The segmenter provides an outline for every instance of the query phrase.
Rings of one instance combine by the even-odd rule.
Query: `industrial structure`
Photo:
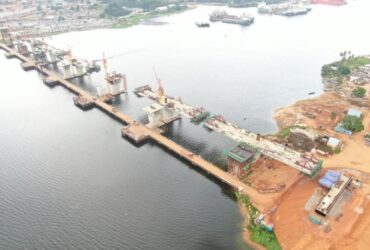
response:
[[[329,170],[325,175],[325,176],[320,179],[319,182],[322,186],[329,189],[328,193],[326,195],[320,202],[317,207],[315,211],[319,214],[325,217],[329,214],[331,210],[342,194],[347,186],[351,183],[352,178],[341,173]]]
[[[271,205],[269,200],[262,199],[263,195],[249,186],[218,167],[199,156],[186,149],[178,144],[162,135],[160,130],[159,132],[157,128],[149,128],[142,124],[137,122],[132,118],[113,107],[100,98],[93,96],[79,87],[73,84],[55,72],[38,65],[34,59],[24,56],[15,50],[7,46],[0,43],[0,49],[5,50],[7,54],[10,54],[21,60],[23,64],[26,63],[38,71],[41,72],[48,78],[54,79],[56,83],[64,87],[79,96],[80,98],[74,100],[77,105],[80,102],[92,102],[94,107],[96,107],[125,125],[122,130],[122,134],[126,131],[127,135],[131,135],[134,138],[140,139],[141,138],[150,139],[156,142],[163,147],[184,159],[220,180],[243,193],[244,193],[255,199],[254,203],[255,207],[262,211],[266,210]]]
[[[252,188],[245,183],[239,180],[248,168],[261,154],[284,163],[310,176],[314,176],[321,167],[322,162],[315,159],[309,154],[303,154],[287,148],[283,145],[269,140],[258,134],[253,133],[239,127],[227,121],[220,115],[210,117],[210,113],[203,108],[196,108],[184,103],[181,98],[175,98],[165,95],[162,83],[153,68],[159,90],[153,91],[148,85],[135,89],[135,93],[139,96],[146,97],[157,102],[143,109],[148,113],[149,124],[142,124],[108,104],[112,96],[127,91],[126,76],[114,72],[109,73],[107,69],[107,58],[98,59],[90,62],[72,57],[70,49],[66,51],[58,49],[48,45],[42,40],[33,40],[31,41],[17,41],[16,45],[23,44],[12,48],[0,43],[0,48],[5,50],[7,58],[15,57],[21,60],[22,68],[26,70],[35,69],[41,73],[44,83],[50,86],[60,85],[77,95],[73,99],[74,104],[84,110],[97,107],[126,126],[121,129],[121,135],[132,139],[136,142],[142,142],[148,139],[155,141],[160,145],[196,166],[256,200],[254,204],[258,209],[263,210],[271,205],[271,201],[262,198],[263,194]],[[214,165],[162,135],[163,131],[160,127],[181,117],[186,117],[195,122],[204,121],[202,126],[223,134],[239,143],[238,146],[226,153],[229,157],[229,173]],[[106,83],[112,86],[105,95],[94,96],[69,81],[70,79],[83,76],[98,71],[98,61],[102,61],[104,66]],[[54,63],[53,70],[46,65]],[[58,67],[62,69],[62,75],[58,71]]]
[[[233,148],[233,149],[225,151],[225,155],[229,156],[228,157],[228,172],[235,176],[239,178],[243,177],[244,175],[248,173],[248,169],[250,165],[254,163],[259,156],[258,151],[249,145],[245,143],[240,143],[240,144]]]
[[[158,85],[158,89],[156,95],[157,95],[156,100],[157,102],[142,109],[147,113],[149,122],[148,125],[150,127],[157,127],[157,128],[181,118],[181,116],[177,111],[176,113],[174,102],[170,101],[164,94],[164,89],[160,79],[157,74],[153,67],[153,71]]]
[[[93,63],[99,62],[103,62],[104,71],[106,84],[106,94],[109,94],[113,96],[116,96],[127,92],[127,82],[126,75],[120,73],[114,72],[116,71],[110,72],[108,71],[108,58],[106,58],[104,52],[103,55],[102,59],[98,59],[93,61]],[[110,59],[114,58],[116,56],[113,56],[109,58]]]
[[[272,141],[258,134],[239,127],[239,126],[228,121],[221,115],[215,115],[210,117],[203,122],[203,126],[208,129],[224,135],[234,140],[239,143],[246,143],[254,148],[258,149],[261,154],[281,162],[311,177],[314,177],[322,167],[322,160],[316,160],[312,153],[302,153],[287,147],[283,144]],[[183,116],[192,120],[196,117],[203,115],[209,116],[210,114],[203,108],[195,108],[183,102],[181,98],[177,99],[163,95],[165,94],[160,93],[158,98],[158,93],[154,92],[149,86],[145,85],[145,86],[137,88],[134,92],[139,96],[148,98],[152,100],[158,100],[160,98],[174,104],[173,109]]]
[[[135,93],[140,96],[147,97],[157,102],[143,109],[148,115],[149,122],[148,126],[152,128],[158,128],[175,120],[182,116],[187,117],[194,122],[199,122],[205,119],[203,126],[210,130],[218,132],[238,142],[246,143],[257,149],[266,156],[284,163],[312,177],[318,172],[322,165],[322,161],[316,160],[312,154],[303,154],[299,152],[288,148],[283,144],[278,143],[265,138],[257,134],[241,128],[234,124],[225,120],[223,116],[217,115],[210,117],[210,113],[203,108],[195,108],[182,102],[181,98],[177,99],[165,95],[163,85],[154,68],[153,69],[158,86],[156,93],[148,86],[135,89]],[[68,80],[79,77],[99,71],[98,62],[103,62],[105,77],[107,86],[106,90],[98,91],[99,97],[104,98],[104,101],[111,100],[112,97],[118,95],[127,91],[127,85],[126,76],[122,74],[108,71],[107,60],[127,53],[120,54],[105,58],[104,53],[102,58],[90,62],[72,57],[71,52],[71,47],[66,51],[55,48],[49,45],[43,40],[35,39],[28,43],[24,41],[19,42],[31,47],[31,56],[41,68],[43,71],[45,65],[52,63],[56,63],[62,65],[63,79]],[[58,81],[56,77],[46,76],[44,82],[50,86],[56,85]],[[33,67],[31,63],[23,62],[22,67],[27,70]],[[21,49],[20,54],[24,54],[25,50]],[[12,53],[8,53],[8,57],[15,55]]]
[[[13,45],[13,40],[10,32],[8,28],[0,28],[0,36],[1,34],[0,40],[2,40],[6,46],[11,47],[13,47],[14,43]]]

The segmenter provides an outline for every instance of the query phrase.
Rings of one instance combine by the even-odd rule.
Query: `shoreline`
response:
[[[111,25],[100,26],[92,27],[79,28],[66,31],[65,31],[46,33],[41,36],[45,37],[51,37],[57,35],[59,35],[72,32],[77,32],[90,31],[102,29],[124,29],[132,27],[138,25],[142,23],[142,21],[148,21],[152,19],[166,16],[170,16],[176,14],[180,14],[187,11],[192,10],[198,7],[199,4],[193,4],[184,9],[171,11],[162,13],[154,13],[140,14],[128,17],[129,18],[133,19],[131,23],[120,23],[118,22]],[[40,37],[40,34],[36,35],[31,37]]]
[[[171,15],[184,13],[184,12],[195,9],[198,5],[195,4],[187,6],[185,9],[176,10],[172,10],[167,12],[160,13],[162,12],[155,13],[151,13],[139,14],[128,17],[126,23],[116,23],[107,28],[112,29],[125,29],[140,24],[144,21],[148,21],[152,19]]]
[[[246,227],[249,223],[249,214],[246,207],[244,206],[242,202],[238,201],[237,202],[240,213],[242,217],[243,218],[241,223],[242,233],[242,237],[243,241],[256,250],[264,250],[265,248],[257,243],[251,240],[250,237],[250,233]]]
[[[362,171],[365,173],[370,173],[366,167],[370,161],[370,156],[366,153],[368,149],[363,143],[362,137],[369,129],[370,119],[368,106],[363,103],[369,101],[369,96],[363,98],[355,102],[351,96],[335,91],[323,91],[317,95],[307,98],[295,100],[291,104],[275,108],[272,113],[272,120],[277,124],[277,129],[272,135],[277,133],[285,128],[293,126],[301,125],[315,131],[319,134],[324,134],[334,136],[342,141],[345,146],[343,150],[338,154],[334,154],[326,158],[319,157],[326,160],[323,166],[324,169],[335,169],[344,170],[349,168],[358,171]],[[352,107],[363,112],[364,116],[363,122],[365,129],[350,136],[345,135],[335,132],[334,126],[344,118],[346,111]],[[243,238],[246,243],[259,250],[264,248],[259,245],[256,247],[253,243],[248,232],[243,232]],[[240,212],[243,217],[243,224],[247,223],[248,217],[244,207],[239,203]],[[335,119],[330,118],[330,112],[339,114]],[[312,118],[304,114],[311,111],[316,117]],[[343,238],[343,243],[351,239]],[[345,87],[351,86],[346,82]],[[348,234],[352,235],[352,229]],[[277,237],[277,239],[281,244],[284,240],[281,243]]]

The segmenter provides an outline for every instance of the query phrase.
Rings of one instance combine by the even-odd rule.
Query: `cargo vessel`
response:
[[[225,11],[215,11],[210,14],[210,21],[215,22],[220,21],[224,23],[235,24],[246,26],[251,24],[254,23],[254,17],[247,15],[238,16],[234,15],[230,15]]]
[[[345,5],[347,3],[346,0],[311,0],[310,2],[311,4],[315,4],[332,5],[336,6]]]
[[[258,6],[258,12],[262,14],[268,14],[286,16],[290,17],[293,16],[302,15],[306,14],[311,11],[311,8],[305,6],[301,4],[284,3],[276,4],[269,4],[263,3]]]
[[[210,26],[210,24],[205,22],[197,22],[194,24],[198,27],[203,28],[209,28]]]
[[[290,17],[291,16],[304,15],[308,13],[310,10],[311,12],[311,8],[293,8],[282,12],[281,15]]]

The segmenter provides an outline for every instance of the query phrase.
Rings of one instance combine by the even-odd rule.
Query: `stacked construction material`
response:
[[[364,142],[366,146],[370,146],[370,133],[366,133],[363,138]]]
[[[320,185],[326,188],[330,188],[334,186],[340,178],[341,174],[341,173],[336,171],[328,170],[324,176],[319,180]]]
[[[207,112],[200,113],[191,118],[191,121],[195,123],[198,123],[206,119],[210,116],[210,113],[206,111]]]

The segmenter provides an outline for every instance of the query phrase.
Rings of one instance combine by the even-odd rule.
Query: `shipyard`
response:
[[[342,41],[314,59],[308,56],[322,50],[343,34],[337,30],[323,36],[328,42],[307,45],[307,52],[301,50],[307,35],[287,38],[287,34],[308,30],[313,33],[317,17],[332,13],[334,19],[320,27],[320,32],[331,26],[346,10],[356,17],[354,23],[361,23],[365,15],[363,2],[344,4],[340,1],[295,1],[279,3],[258,3],[245,7],[246,3],[235,1],[227,6],[198,5],[192,9],[133,24],[129,29],[102,29],[71,33],[47,36],[55,32],[36,32],[32,29],[14,28],[15,15],[9,22],[2,22],[0,29],[0,59],[8,77],[4,82],[3,106],[2,111],[12,123],[1,128],[15,133],[0,135],[8,146],[0,151],[8,163],[11,156],[17,164],[3,167],[10,173],[6,183],[20,195],[24,185],[15,176],[41,180],[42,186],[32,184],[27,192],[32,193],[45,189],[40,197],[34,196],[27,201],[36,212],[47,203],[45,215],[26,218],[33,224],[35,220],[58,225],[65,219],[81,221],[85,228],[68,229],[72,232],[87,233],[68,242],[72,235],[60,237],[66,242],[46,242],[36,239],[29,241],[26,237],[37,237],[37,232],[22,234],[24,246],[75,248],[77,243],[88,248],[121,247],[125,244],[131,248],[137,248],[169,249],[176,245],[178,249],[213,249],[217,248],[244,249],[341,249],[347,246],[366,250],[369,219],[369,177],[370,113],[368,109],[370,96],[370,59],[367,38],[352,44]],[[157,13],[165,13],[178,5],[161,3],[153,7]],[[6,247],[14,245],[13,236],[5,232],[3,236]],[[353,37],[361,34],[361,26],[355,26]],[[10,219],[13,215],[5,207],[0,208]],[[33,171],[23,161],[31,158]],[[122,20],[108,18],[110,26]],[[16,147],[20,150],[18,156],[9,153]],[[141,15],[139,10],[130,8],[132,15]],[[98,236],[104,230],[112,236]],[[266,32],[273,23],[275,28],[270,33]],[[93,236],[97,241],[83,243]],[[147,239],[151,231],[156,239]],[[29,146],[16,141],[17,136]],[[17,214],[22,219],[27,213],[22,212]],[[51,216],[61,216],[55,223]],[[52,206],[59,210],[51,215]],[[203,241],[208,234],[211,242]],[[173,36],[181,28],[185,31]],[[269,44],[276,41],[276,48]]]

